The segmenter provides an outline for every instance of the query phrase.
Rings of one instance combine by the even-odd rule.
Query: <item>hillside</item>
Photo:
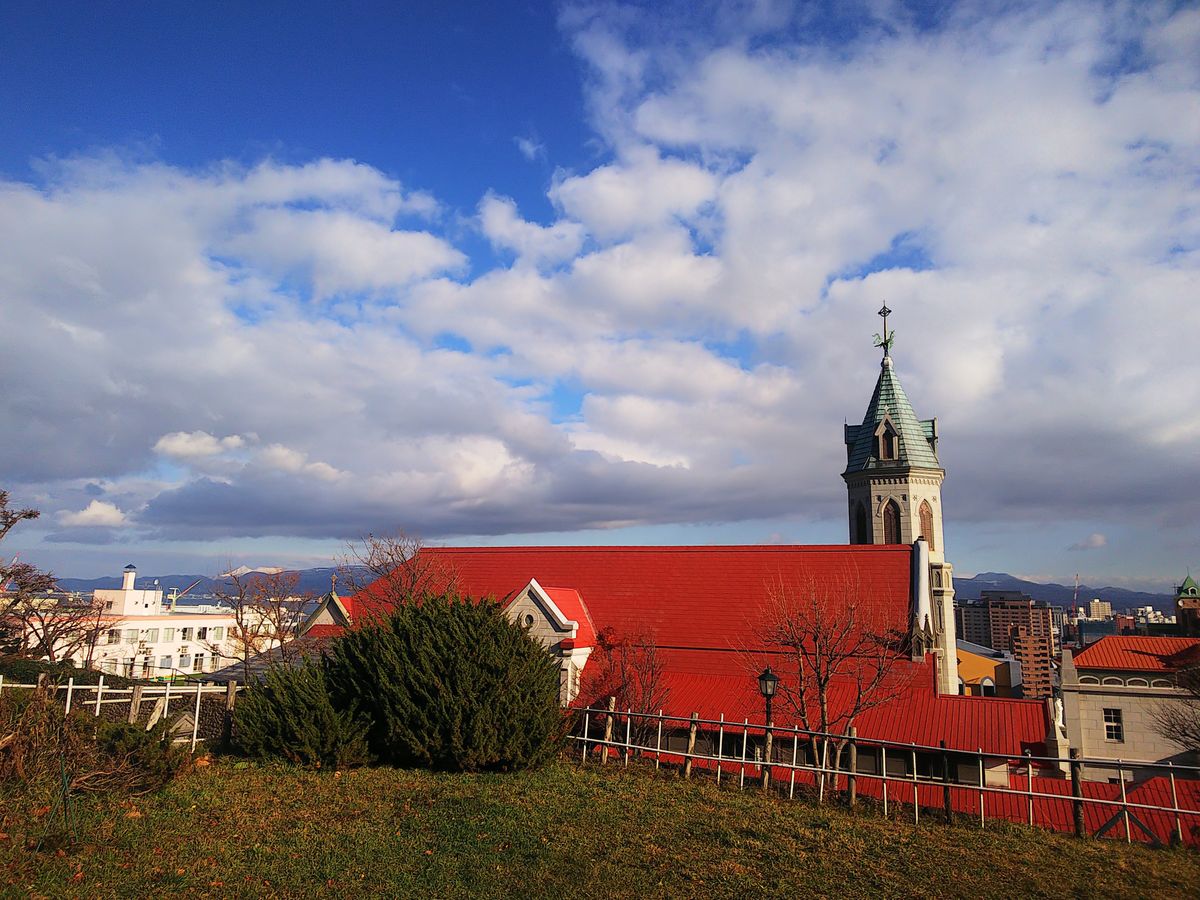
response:
[[[0,894],[55,896],[276,896],[597,897],[690,896],[984,896],[1193,897],[1200,893],[1200,855],[1067,837],[1013,825],[947,826],[933,821],[914,827],[863,808],[857,815],[799,800],[791,802],[637,769],[581,769],[569,762],[518,775],[441,775],[384,768],[323,774],[220,760],[179,780],[163,794],[127,800],[82,800],[77,808],[83,846],[62,856],[24,848],[57,825],[29,815],[30,805],[0,804]]]

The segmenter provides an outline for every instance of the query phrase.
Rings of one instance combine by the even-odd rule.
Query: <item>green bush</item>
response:
[[[382,761],[460,771],[507,770],[536,765],[556,754],[564,736],[564,723],[559,704],[559,669],[539,643],[505,617],[497,602],[476,602],[454,597],[429,597],[418,603],[404,604],[382,621],[351,632],[336,641],[324,661],[327,681],[336,707],[360,709],[372,722],[369,734],[372,752]]]
[[[264,757],[279,756],[297,764],[312,767],[342,768],[367,762],[366,722],[350,708],[336,710],[331,703],[322,668],[318,664],[306,663],[299,667],[275,666],[268,669],[263,680],[249,686],[234,708],[233,739],[235,747],[248,755]]]
[[[78,668],[65,661],[52,663],[44,660],[38,660],[12,655],[0,655],[0,673],[3,677],[6,685],[11,683],[36,684],[40,675],[46,674],[51,682],[66,684],[69,678],[73,678],[76,685],[96,685],[103,674],[106,686],[111,687],[127,687],[141,682],[113,674],[104,674],[95,669]]]

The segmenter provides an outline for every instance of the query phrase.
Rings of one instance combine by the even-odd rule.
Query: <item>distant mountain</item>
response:
[[[978,600],[981,590],[1008,590],[1021,591],[1034,599],[1061,606],[1070,605],[1074,595],[1074,585],[1046,584],[1023,580],[1007,573],[980,573],[972,578],[954,577],[956,600]],[[1112,587],[1093,587],[1080,584],[1079,599],[1084,603],[1096,597],[1111,602],[1114,610],[1150,605],[1169,613],[1174,611],[1172,595],[1147,593]],[[199,578],[199,583],[189,593],[188,597],[200,597],[213,594],[217,579],[205,576],[177,575],[139,576],[137,583],[138,588],[150,588],[156,579],[165,593],[173,587],[182,590]],[[332,576],[340,571],[335,566],[299,570],[298,591],[322,595],[330,589]],[[59,585],[65,590],[87,592],[97,589],[114,589],[120,587],[121,577],[115,576],[92,579],[59,578]],[[349,592],[344,579],[340,575],[341,593]],[[256,571],[242,567],[235,571],[240,575]]]
[[[971,578],[954,577],[955,596],[957,600],[970,600],[979,599],[981,590],[1008,590],[1019,591],[1039,600],[1058,606],[1070,606],[1075,594],[1074,586],[1054,583],[1046,584],[1023,580],[1007,574],[987,572],[979,574]],[[1109,601],[1115,611],[1150,605],[1168,614],[1174,611],[1174,599],[1172,595],[1141,592],[1113,587],[1095,587],[1080,584],[1078,594],[1080,603],[1086,603],[1094,598]]]
[[[165,594],[172,588],[182,590],[198,580],[187,596],[200,597],[213,594],[219,579],[207,576],[180,574],[147,576],[138,575],[136,586],[140,589],[151,589],[156,581]],[[322,567],[298,571],[297,591],[322,595],[330,589],[333,575],[338,574],[342,579],[340,593],[348,593],[348,588],[337,567]],[[118,589],[122,580],[120,575],[90,579],[58,578],[58,585],[64,590],[88,593],[96,589]],[[257,570],[242,567],[235,571],[239,575],[251,574]]]

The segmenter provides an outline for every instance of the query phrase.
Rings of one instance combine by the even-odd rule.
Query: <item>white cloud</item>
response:
[[[307,474],[324,481],[335,481],[345,474],[324,462],[309,462],[306,453],[278,444],[272,444],[262,449],[257,456],[257,461],[267,468],[293,474]]]
[[[112,503],[98,500],[93,500],[82,510],[75,512],[63,512],[58,516],[60,524],[66,527],[118,527],[126,524],[127,520],[125,514]]]
[[[764,6],[743,21],[718,15],[719,33],[640,26],[642,12],[601,8],[563,13],[569,40],[589,65],[585,90],[600,155],[594,167],[556,173],[548,194],[556,215],[534,223],[496,191],[481,197],[473,224],[512,264],[454,246],[464,220],[368,164],[334,160],[190,169],[100,155],[53,164],[37,184],[0,183],[0,330],[19,336],[0,359],[0,415],[22,426],[0,437],[0,471],[48,496],[47,511],[81,516],[80,482],[95,481],[157,535],[197,540],[239,534],[339,537],[402,524],[429,537],[591,527],[601,524],[728,521],[788,514],[813,523],[841,520],[841,420],[860,417],[878,369],[870,338],[883,300],[895,310],[897,368],[920,416],[940,416],[949,532],[970,523],[1074,522],[1053,544],[1059,566],[1076,529],[1121,536],[1114,520],[1174,535],[1196,523],[1196,509],[1177,485],[1197,482],[1195,372],[1179,336],[1200,332],[1200,310],[1182,300],[1200,289],[1200,78],[1194,64],[1200,12],[1155,5],[1026,7],[983,16],[964,6],[922,31],[877,3],[858,36],[833,49],[808,38],[811,28],[765,31],[787,11]],[[1124,48],[1139,46],[1138,68],[1121,68]]]
[[[585,236],[583,227],[576,222],[560,221],[551,226],[541,226],[520,218],[515,201],[489,193],[480,204],[479,215],[483,233],[495,246],[513,250],[522,258],[535,262],[555,263],[575,256],[581,249]]]
[[[629,149],[626,160],[597,168],[584,175],[567,176],[560,173],[550,191],[550,196],[568,217],[582,222],[591,233],[603,238],[615,238],[643,229],[670,224],[676,219],[693,221],[702,207],[713,199],[717,188],[717,178],[704,168],[678,159],[662,158],[650,146]]]
[[[204,431],[198,430],[191,432],[175,432],[164,435],[155,442],[153,450],[163,455],[182,460],[188,460],[219,455],[228,451],[239,449],[245,445],[245,440],[239,435],[230,435],[220,439]]]
[[[1084,539],[1071,545],[1067,549],[1073,551],[1084,551],[1104,548],[1108,542],[1107,538],[1104,534],[1098,533],[1091,533]]]
[[[514,143],[522,156],[528,161],[532,162],[546,157],[546,148],[544,144],[534,138],[530,137],[517,136],[513,138]]]

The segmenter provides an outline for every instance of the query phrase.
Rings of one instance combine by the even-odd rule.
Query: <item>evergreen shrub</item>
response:
[[[566,730],[559,704],[559,669],[541,645],[506,617],[495,601],[476,602],[452,596],[436,596],[400,605],[390,616],[342,636],[324,659],[328,684],[336,707],[360,709],[371,721],[369,736],[372,753],[383,762],[456,771],[509,770],[537,765],[558,753]]]
[[[274,666],[268,669],[263,680],[248,687],[234,707],[233,736],[234,746],[248,755],[261,757],[280,756],[296,764],[316,768],[342,768],[365,764],[369,759],[365,720],[357,714],[353,706],[336,710],[332,704],[321,665],[306,661],[300,667]]]

